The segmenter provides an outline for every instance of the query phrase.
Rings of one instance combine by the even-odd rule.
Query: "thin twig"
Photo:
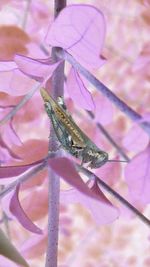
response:
[[[0,120],[0,125],[4,124],[12,118],[31,98],[34,94],[41,86],[38,82],[38,84],[36,83],[33,87],[30,92],[26,94],[18,104],[7,114]]]
[[[140,127],[142,127],[150,136],[150,123],[143,120],[142,116],[135,111],[122,100],[118,97],[108,88],[93,75],[79,63],[67,52],[63,50],[58,48],[57,51],[57,53],[58,57],[67,61],[80,73],[94,86],[104,95],[121,111],[127,115],[132,121],[137,122],[138,122]]]
[[[138,210],[124,198],[118,193],[114,190],[102,180],[97,176],[93,173],[85,168],[77,164],[77,169],[82,172],[87,176],[90,178],[91,177],[97,180],[98,184],[103,188],[110,194],[114,197],[122,204],[127,208],[134,214],[144,223],[149,227],[150,227],[150,220],[146,217]]]
[[[98,122],[96,123],[98,128],[99,128],[102,133],[107,139],[116,149],[121,156],[127,161],[128,161],[129,163],[130,159],[125,153],[123,150],[115,141],[111,136],[102,125]],[[94,119],[94,116],[92,112],[91,111],[87,111],[87,112],[92,119]]]
[[[23,16],[22,25],[23,30],[25,30],[27,22],[28,14],[29,16],[29,11],[31,3],[31,0],[26,0],[26,5]]]
[[[91,178],[91,177],[97,180],[99,185],[101,186],[109,193],[118,200],[122,204],[137,216],[138,216],[141,221],[142,221],[150,227],[150,220],[147,218],[131,204],[124,198],[118,193],[114,190],[102,180],[93,173],[85,168],[80,166],[79,164],[76,164],[77,170],[83,172],[90,180]],[[27,171],[22,175],[21,174],[21,178],[12,183],[1,192],[0,193],[0,199],[5,196],[5,195],[13,190],[18,183],[22,184],[33,176],[40,171],[41,171],[46,167],[47,163],[47,159],[52,157],[51,153],[46,159],[43,159],[43,162],[39,164],[31,169]],[[58,185],[59,179],[55,179],[55,182],[51,188],[51,190],[54,189],[56,190],[56,187],[58,190]],[[52,204],[51,208],[51,212],[55,211],[54,210],[54,208],[53,204],[57,205],[55,204],[57,203],[50,203]],[[56,226],[56,221],[53,229],[55,230],[54,232],[59,228],[57,227]],[[59,156],[58,152],[57,152],[52,155],[54,156]],[[58,193],[56,196],[54,196],[56,202],[56,198],[58,195]],[[51,239],[51,244],[53,243],[53,239]],[[56,213],[54,217],[57,218],[56,215]],[[57,238],[57,231],[56,233],[55,232]],[[51,179],[52,181],[52,177],[51,175]],[[59,206],[58,204],[57,207]]]
[[[13,190],[18,183],[22,184],[24,182],[28,180],[33,176],[40,171],[41,171],[46,167],[47,161],[45,160],[43,160],[43,162],[30,169],[21,175],[20,174],[21,178],[20,179],[18,175],[18,179],[10,184],[8,185],[10,186],[5,187],[0,193],[0,199],[4,197],[7,194]]]

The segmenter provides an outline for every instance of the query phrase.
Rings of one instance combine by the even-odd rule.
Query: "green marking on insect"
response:
[[[85,163],[89,163],[88,167],[94,168],[98,168],[105,164],[107,161],[111,161],[112,160],[108,160],[108,153],[99,149],[89,138],[77,125],[74,121],[71,116],[68,112],[62,98],[59,98],[57,103],[48,93],[47,93],[45,89],[41,88],[41,95],[44,101],[45,109],[53,125],[54,130],[57,137],[63,148],[69,152],[69,153],[77,158],[81,159],[81,165]]]

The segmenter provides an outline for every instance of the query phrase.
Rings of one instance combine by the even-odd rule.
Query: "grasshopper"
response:
[[[41,95],[44,101],[44,103],[45,109],[51,121],[56,135],[63,148],[75,157],[81,160],[81,166],[85,163],[89,163],[88,167],[93,168],[98,168],[105,164],[108,160],[108,153],[99,149],[90,139],[77,125],[74,121],[71,116],[68,112],[64,103],[62,100],[62,98],[58,98],[57,102],[47,93],[45,89],[41,88]]]

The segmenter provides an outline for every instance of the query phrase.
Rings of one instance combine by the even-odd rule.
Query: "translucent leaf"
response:
[[[113,118],[113,108],[112,104],[109,99],[98,92],[96,92],[94,96],[95,112],[95,121],[101,123],[101,124],[106,125],[112,122]]]
[[[100,168],[96,170],[96,175],[97,175],[104,181],[111,186],[113,186],[120,180],[121,174],[121,163],[119,162],[108,162],[108,163],[104,165]],[[119,158],[115,158],[115,160],[119,160]],[[124,164],[123,162],[122,164]]]
[[[133,200],[137,200],[142,204],[146,204],[150,202],[150,147],[147,148],[147,149],[135,156],[127,166],[126,165],[125,172],[125,178],[128,185],[129,191],[129,193]]]
[[[0,145],[1,149],[0,160],[2,164],[6,164],[8,162],[12,159],[21,160],[21,159],[18,155],[14,153],[12,149],[6,144],[2,138],[1,136],[0,138]]]
[[[134,125],[129,131],[125,137],[124,136],[123,143],[124,147],[130,151],[135,151],[133,152],[138,153],[140,152],[146,148],[149,142],[149,137],[147,133],[139,126],[138,125]]]
[[[96,219],[97,223],[109,223],[116,219],[118,216],[118,211],[106,197],[96,184],[94,184],[92,188],[89,188],[83,181],[77,172],[74,166],[71,162],[71,161],[66,158],[56,158],[58,159],[53,159],[49,160],[49,164],[52,169],[68,183],[72,186],[76,188],[79,192],[73,196],[77,201],[78,202],[85,203],[83,204],[91,208],[89,209],[94,211],[93,212]],[[99,211],[97,214],[96,210],[99,206]],[[70,200],[71,201],[72,197]]]
[[[75,69],[73,68],[72,68],[67,78],[67,85],[66,83],[68,93],[70,97],[74,101],[76,105],[82,108],[88,110],[92,110],[93,112],[95,105],[94,107],[94,102],[91,94],[87,89],[82,79]]]
[[[33,167],[37,164],[41,162],[40,160],[39,162],[35,162],[30,164],[25,165],[15,166],[0,167],[0,177],[1,179],[5,178],[9,178],[17,176],[23,173],[32,167]]]
[[[51,58],[38,60],[36,59],[34,59],[20,55],[16,55],[15,57],[15,61],[17,65],[22,72],[27,75],[31,78],[36,80],[40,82],[44,81],[45,82],[51,77],[54,71],[57,67],[59,65],[60,61],[56,63],[52,62]]]
[[[105,34],[105,24],[104,17],[100,10],[92,6],[88,5],[70,5],[63,9],[55,20],[50,26],[48,33],[47,32],[46,42],[52,46],[62,47],[66,50],[82,64],[90,68],[98,68],[105,62],[100,56],[101,51],[103,47],[104,38]]]
[[[19,199],[19,190],[20,186],[18,184],[15,190],[11,199],[9,209],[10,207],[10,211],[17,219],[21,224],[21,225],[29,231],[30,231],[37,234],[41,234],[43,233],[41,229],[34,224],[29,218],[21,206]]]
[[[97,224],[105,224],[110,223],[116,219],[119,215],[119,214],[116,208],[116,210],[110,205],[100,201],[99,202],[93,199],[87,197],[83,194],[82,194],[77,190],[74,187],[73,189],[64,191],[61,191],[60,199],[62,203],[65,203],[66,205],[72,203],[80,203],[90,211],[90,213]]]
[[[30,237],[26,240],[25,241],[22,246],[21,249],[22,254],[26,257],[29,258],[34,259],[32,258],[37,258],[37,255],[42,256],[45,252],[45,248],[47,244],[47,231],[45,231],[43,235],[35,235]]]
[[[11,61],[1,61],[0,64],[0,81],[1,87],[0,91],[11,95],[14,96],[18,96],[23,95],[30,91],[32,87],[35,83],[35,81],[23,74],[18,68],[15,62]]]

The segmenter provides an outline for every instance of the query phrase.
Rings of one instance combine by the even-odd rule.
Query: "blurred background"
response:
[[[93,74],[131,107],[139,113],[145,115],[150,113],[150,96],[149,92],[150,78],[150,41],[149,37],[150,25],[150,0],[120,0],[70,1],[66,4],[92,4],[103,12],[106,22],[106,35],[102,55],[106,59],[106,63]],[[77,203],[70,203],[62,198],[60,209],[59,252],[59,267],[150,267],[150,235],[148,227],[120,204],[106,192],[107,197],[120,209],[122,215],[115,221],[108,225],[98,225],[87,207]],[[34,57],[48,57],[43,51],[44,38],[50,23],[53,19],[53,12],[54,4],[52,0],[24,1],[6,0],[0,2],[0,60],[12,60],[15,52]],[[43,237],[27,232],[17,221],[3,220],[2,225],[4,230],[9,233],[10,237],[26,258],[32,267],[44,266],[46,249],[47,209],[47,175],[46,171],[24,184],[20,197],[21,203],[25,211],[32,220],[37,222],[38,226],[45,231]],[[38,92],[33,97],[16,115],[13,119],[13,126],[23,145],[20,145],[8,136],[3,138],[10,149],[21,156],[24,164],[38,159],[47,153],[47,148],[49,132],[48,121]],[[94,99],[98,99],[97,110],[99,121],[115,141],[123,150],[130,159],[145,149],[150,141],[144,131],[137,127],[122,113],[91,86],[87,88],[93,93]],[[90,119],[86,113],[76,106],[65,91],[66,101],[68,108],[80,126],[96,143],[110,154],[110,158],[118,157],[118,152],[98,128],[95,122]],[[130,201],[124,173],[125,164],[116,163],[115,167],[97,170],[96,173],[118,192]],[[0,92],[0,105],[6,106],[8,111],[8,106],[15,105],[21,100],[21,96],[11,96]],[[148,217],[150,214],[150,208],[139,203],[132,203]],[[62,181],[61,188],[63,192],[71,188]],[[15,163],[14,159],[7,157],[7,165]],[[42,148],[41,152],[36,153],[32,147],[38,147]],[[9,263],[12,267],[17,265]],[[1,113],[5,115],[6,110]],[[66,75],[69,68],[67,66]]]

